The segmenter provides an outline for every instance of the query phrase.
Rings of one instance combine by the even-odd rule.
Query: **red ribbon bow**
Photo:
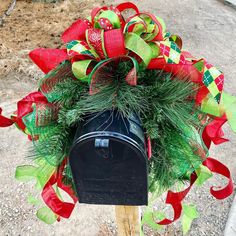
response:
[[[24,116],[32,112],[33,110],[32,105],[35,103],[47,104],[48,102],[45,96],[40,92],[35,92],[31,93],[25,97],[17,103],[17,111],[15,112],[15,116],[12,116],[12,118],[7,118],[2,115],[1,116],[2,110],[0,107],[0,127],[7,127],[12,125],[15,123],[24,133],[26,127],[22,119]]]

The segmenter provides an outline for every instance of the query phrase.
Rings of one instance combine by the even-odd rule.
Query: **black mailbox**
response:
[[[134,114],[127,119],[123,117],[116,111],[107,111],[102,113],[98,113],[87,116],[77,129],[73,145],[70,152],[69,161],[71,168],[76,189],[80,203],[97,204],[128,205],[147,205],[148,201],[147,168],[147,159],[144,133],[138,116]]]

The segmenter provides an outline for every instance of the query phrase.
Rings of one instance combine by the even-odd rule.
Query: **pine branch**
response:
[[[144,126],[147,130],[148,135],[154,139],[153,127],[155,128],[161,124],[170,125],[175,128],[181,130],[187,126],[198,126],[199,122],[198,113],[200,113],[196,107],[194,107],[193,97],[195,96],[196,90],[194,85],[188,81],[184,80],[180,80],[170,79],[170,75],[166,75],[166,78],[160,77],[162,78],[157,77],[155,81],[153,78],[152,85],[147,86],[143,86],[143,96],[147,97],[149,105],[149,110],[143,118],[143,122]],[[158,138],[157,133],[155,138]]]
[[[88,84],[80,81],[79,80],[75,80],[71,78],[68,78],[68,79],[62,82],[57,84],[54,89],[54,94],[58,94],[55,97],[54,102],[56,102],[63,106],[68,107],[69,107],[73,106],[76,102],[80,100],[80,99],[84,94],[88,93]]]
[[[40,134],[39,139],[40,140],[34,141],[33,147],[30,151],[28,157],[32,159],[39,159],[44,158],[50,164],[54,166],[58,166],[63,160],[67,155],[68,157],[70,147],[71,147],[74,136],[73,130],[71,130],[65,127],[63,127],[59,125],[55,125],[47,128],[44,127],[44,132]]]
[[[108,110],[118,110],[123,116],[128,117],[131,113],[135,112],[139,114],[147,110],[148,105],[146,100],[138,86],[133,87],[128,85],[125,81],[116,80],[112,83],[101,88],[99,92],[93,95],[84,95],[76,104],[72,109],[64,108],[60,110],[59,117],[59,123],[66,125],[71,126],[75,124],[82,119],[86,114],[91,113],[102,112]]]
[[[153,145],[153,155],[150,161],[150,190],[153,190],[161,192],[167,189],[173,185],[177,181],[185,181],[187,176],[189,177],[192,171],[200,165],[202,161],[201,157],[198,156],[194,147],[190,143],[188,138],[183,135],[172,129],[165,129],[165,136],[155,141]]]

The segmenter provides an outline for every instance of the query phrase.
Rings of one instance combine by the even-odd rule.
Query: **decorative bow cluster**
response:
[[[137,72],[139,65],[151,69],[157,69],[172,73],[180,78],[189,78],[195,83],[199,84],[199,90],[196,97],[196,103],[202,105],[202,108],[205,112],[215,116],[221,116],[225,113],[233,130],[236,131],[236,126],[235,122],[236,115],[232,108],[236,101],[233,97],[223,92],[224,78],[223,73],[203,59],[196,59],[188,52],[182,50],[182,41],[180,37],[166,32],[166,28],[163,20],[149,13],[142,13],[133,3],[123,3],[115,7],[113,6],[108,7],[96,8],[92,11],[90,19],[79,19],[70,26],[62,35],[63,42],[67,44],[66,49],[46,49],[40,48],[30,52],[30,57],[39,67],[43,72],[47,73],[56,68],[59,64],[65,60],[70,60],[72,64],[72,72],[77,79],[88,82],[91,87],[91,95],[93,92],[93,81],[95,72],[100,68],[116,58],[122,56],[124,60],[132,60],[134,67],[127,75],[126,80],[130,85],[137,85]],[[136,13],[125,20],[121,12],[128,9],[132,10]]]
[[[39,127],[43,126],[57,119],[58,106],[50,102],[50,93],[56,84],[65,77],[72,77],[89,84],[91,96],[96,92],[96,75],[104,66],[117,60],[126,61],[131,61],[133,66],[125,78],[127,83],[132,86],[137,85],[138,81],[137,76],[139,67],[166,71],[181,79],[188,77],[194,83],[198,84],[198,91],[195,100],[196,104],[201,106],[202,111],[213,117],[212,122],[207,125],[203,131],[202,138],[205,144],[209,149],[211,142],[218,144],[228,141],[223,136],[222,125],[228,120],[233,130],[236,131],[236,109],[232,109],[236,103],[236,99],[223,91],[224,77],[221,71],[207,63],[205,59],[196,59],[188,52],[182,50],[182,42],[181,38],[168,32],[162,19],[149,13],[142,13],[133,3],[123,3],[115,7],[113,6],[93,9],[89,19],[79,19],[70,26],[62,35],[63,42],[67,44],[65,49],[47,49],[39,48],[29,53],[30,57],[45,74],[50,72],[50,76],[46,75],[40,82],[39,91],[30,94],[19,102],[17,111],[10,119],[1,115],[2,109],[0,109],[0,126],[4,127],[15,124],[27,134],[31,134],[30,129],[30,122]],[[43,190],[42,195],[48,207],[59,217],[69,217],[77,200],[70,188],[62,184],[61,177],[66,161],[63,161],[59,169],[51,168],[47,180],[42,183]],[[233,192],[233,186],[229,171],[225,166],[212,158],[209,158],[202,163],[212,171],[221,174],[229,179],[228,185],[219,191],[211,189],[211,193],[218,199],[225,198]],[[168,224],[179,218],[182,210],[181,203],[198,176],[193,172],[189,187],[180,193],[168,192],[166,203],[171,204],[174,210],[174,219],[163,219],[159,224]],[[72,197],[74,203],[64,203],[57,195],[53,187],[55,183]],[[123,12],[128,9],[136,13],[125,20]],[[17,176],[30,174],[26,170],[18,169]],[[67,60],[58,77],[58,65]],[[49,118],[46,120],[41,117],[42,111],[47,112]],[[36,140],[40,134],[36,134],[32,139]]]
[[[138,8],[132,3],[124,3],[115,7],[113,6],[109,7],[95,8],[91,14],[91,21],[87,19],[80,19],[73,23],[62,35],[63,42],[67,44],[66,49],[39,49],[33,50],[30,54],[31,59],[38,65],[43,72],[47,73],[64,60],[70,60],[72,64],[72,70],[76,78],[90,83],[93,77],[93,74],[98,67],[115,57],[123,56],[126,57],[131,57],[137,60],[140,65],[145,66],[151,69],[158,69],[170,72],[181,77],[189,76],[193,82],[205,85],[200,90],[197,96],[197,102],[201,103],[209,92],[219,104],[223,89],[224,77],[222,73],[203,59],[194,59],[189,52],[181,51],[182,45],[182,41],[180,37],[166,32],[163,20],[149,13],[145,13],[139,12]],[[121,13],[127,9],[132,9],[136,13],[125,20]],[[128,83],[134,86],[137,82],[136,73],[129,73]],[[134,62],[134,67],[133,71],[137,71],[137,63]]]

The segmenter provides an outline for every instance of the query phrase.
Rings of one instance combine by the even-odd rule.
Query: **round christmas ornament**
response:
[[[233,131],[236,131],[236,98],[223,91],[224,77],[222,72],[202,58],[197,58],[182,49],[182,42],[181,38],[168,32],[162,19],[150,13],[142,12],[132,3],[127,2],[116,6],[107,6],[93,9],[88,19],[77,19],[62,35],[63,49],[34,49],[29,55],[32,60],[46,75],[39,81],[38,90],[29,94],[17,103],[17,111],[9,118],[3,116],[0,108],[0,127],[7,127],[14,124],[29,137],[33,145],[29,155],[35,164],[16,167],[16,178],[23,181],[36,180],[36,187],[41,190],[41,195],[45,205],[36,213],[39,218],[50,225],[61,218],[69,218],[77,202],[96,204],[131,205],[150,205],[154,199],[166,192],[166,203],[171,205],[174,213],[172,219],[151,211],[144,212],[143,222],[152,225],[168,225],[181,217],[184,199],[194,184],[200,185],[214,173],[224,176],[228,181],[224,188],[211,187],[210,194],[217,199],[224,199],[234,191],[229,169],[217,160],[209,156],[209,149],[212,143],[217,145],[227,141],[221,127],[228,121]],[[68,202],[64,201],[61,192],[66,192],[72,199]],[[175,187],[179,183],[184,183],[184,190],[176,192]]]

